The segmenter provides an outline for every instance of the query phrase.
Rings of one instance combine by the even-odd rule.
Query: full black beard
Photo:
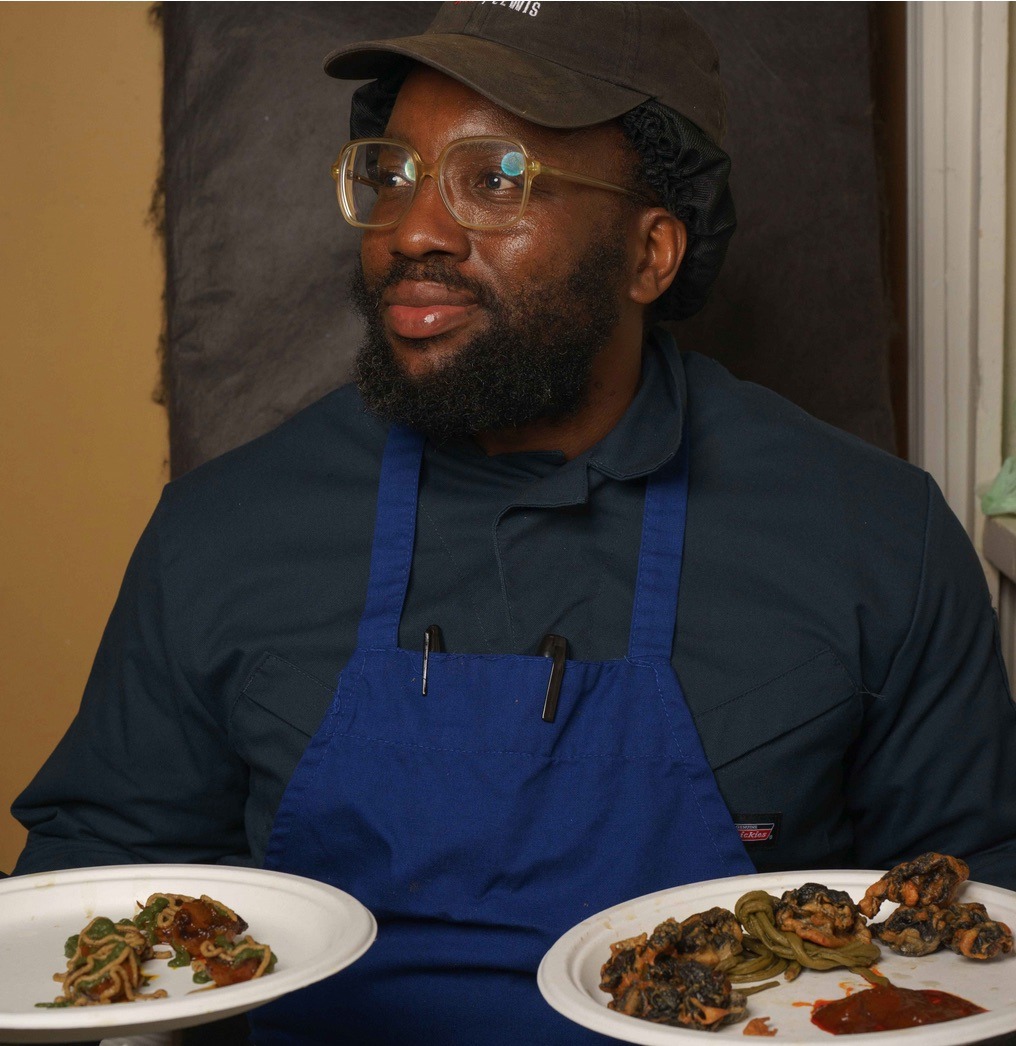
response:
[[[496,296],[486,286],[461,276],[451,264],[397,258],[382,282],[369,288],[358,264],[350,286],[351,298],[366,322],[366,339],[356,358],[355,380],[367,409],[387,421],[407,425],[440,442],[529,425],[536,421],[558,421],[574,416],[587,404],[593,360],[606,345],[619,321],[618,289],[627,262],[621,235],[616,233],[593,247],[567,277],[553,284],[529,285]],[[406,374],[395,355],[379,318],[383,290],[405,279],[427,280],[472,293],[491,319],[489,327],[433,372],[417,378]]]

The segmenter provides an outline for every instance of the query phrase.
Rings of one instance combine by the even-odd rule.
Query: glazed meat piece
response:
[[[922,956],[935,952],[951,932],[935,918],[940,912],[935,908],[912,908],[903,906],[898,908],[886,921],[871,927],[872,935],[898,953],[909,956]]]
[[[178,955],[172,964],[181,965],[198,956],[202,941],[220,938],[229,942],[247,929],[247,923],[224,904],[204,895],[197,899],[177,894],[152,894],[133,921],[138,929],[150,943],[168,943]]]
[[[209,940],[201,941],[200,955],[193,960],[194,980],[198,983],[213,982],[217,988],[250,980],[272,972],[276,963],[276,957],[269,946],[261,944],[248,936],[242,940],[228,945],[219,945]]]
[[[807,883],[797,889],[786,891],[774,908],[774,921],[777,928],[785,932],[791,932],[822,947],[833,948],[842,947],[856,940],[871,941],[871,934],[857,908],[846,892],[829,889],[822,884]]]
[[[732,912],[718,906],[707,911],[693,915],[680,924],[680,935],[675,944],[676,955],[684,959],[694,960],[709,966],[716,966],[740,956],[742,949],[742,930],[739,922]],[[649,943],[657,936],[655,932]]]
[[[136,902],[139,910],[133,921],[139,930],[151,944],[170,942],[172,921],[184,903],[191,902],[195,899],[183,894],[160,893],[151,895],[142,906],[141,901]]]
[[[983,905],[976,903],[961,904],[955,903],[935,912],[935,921],[942,929],[944,942],[955,952],[971,959],[987,960],[1013,951],[1013,933],[1006,924],[997,922],[991,919]]]
[[[912,861],[898,864],[868,889],[857,907],[865,916],[874,917],[884,900],[897,902],[907,907],[947,906],[952,903],[959,887],[969,876],[969,867],[962,859],[929,851]]]
[[[727,975],[695,961],[677,963],[664,983],[653,978],[625,980],[609,1007],[619,1012],[661,1024],[714,1031],[724,1024],[739,1020],[744,1014],[746,1006],[745,995],[732,989]]]
[[[204,895],[200,899],[185,901],[176,913],[170,926],[166,940],[176,949],[183,949],[193,958],[200,956],[202,942],[223,938],[230,941],[247,929],[247,923],[226,906]]]

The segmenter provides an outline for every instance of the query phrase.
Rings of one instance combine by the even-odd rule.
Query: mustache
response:
[[[497,296],[486,284],[463,275],[450,265],[436,260],[422,262],[403,257],[396,257],[382,277],[372,284],[367,283],[361,264],[358,260],[353,276],[355,295],[361,305],[375,312],[381,308],[383,292],[404,281],[434,282],[452,290],[462,290],[470,293],[480,306],[494,310],[498,304]]]

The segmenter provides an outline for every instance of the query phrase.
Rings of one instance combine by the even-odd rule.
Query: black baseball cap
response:
[[[496,2],[444,2],[431,25],[421,35],[348,44],[334,51],[325,59],[325,72],[338,79],[376,79],[413,59],[457,79],[501,107],[533,123],[553,128],[577,128],[609,121],[652,99],[689,119],[718,145],[726,128],[724,91],[719,77],[717,52],[706,33],[678,4],[666,2],[568,2],[560,0]]]

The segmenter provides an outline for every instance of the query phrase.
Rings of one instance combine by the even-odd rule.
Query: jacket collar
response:
[[[687,389],[683,365],[672,335],[662,327],[655,327],[648,334],[643,353],[641,386],[619,423],[597,444],[584,455],[590,466],[613,478],[624,480],[638,478],[653,473],[673,457],[680,445],[686,409]]]
[[[590,468],[611,479],[630,480],[650,475],[674,457],[680,445],[686,409],[687,388],[683,365],[672,336],[665,329],[657,327],[649,332],[644,346],[640,386],[632,402],[616,426],[597,444],[570,462],[557,452],[529,452],[487,457],[473,441],[455,442],[432,452],[484,462],[486,467],[501,471],[532,472],[533,480],[518,489],[510,507],[556,507],[581,504],[588,500]]]

